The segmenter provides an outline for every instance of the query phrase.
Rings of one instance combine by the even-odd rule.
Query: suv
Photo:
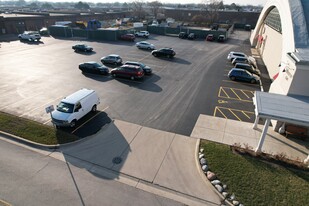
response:
[[[101,58],[100,61],[101,59],[102,64],[111,64],[118,65],[122,63],[122,59],[119,55],[113,54],[106,56]]]
[[[218,42],[224,42],[225,40],[225,36],[223,35],[219,35],[217,39]]]
[[[149,75],[152,74],[152,69],[148,66],[147,66],[144,64],[140,62],[128,61],[127,61],[123,64],[126,65],[131,65],[138,66],[143,69],[144,73]]]
[[[164,56],[168,58],[170,58],[174,57],[176,53],[175,52],[172,48],[160,48],[162,49],[154,50],[152,51],[152,55],[156,57]]]
[[[110,70],[112,71],[110,72],[113,77],[119,77],[130,78],[132,80],[139,79],[143,78],[144,74],[144,72],[142,68],[138,66],[130,65],[124,65],[120,67]]]
[[[260,70],[254,68],[252,65],[243,63],[236,63],[234,67],[237,68],[244,69],[248,71],[253,74],[255,74],[259,76],[260,76],[261,73]]]
[[[130,41],[134,41],[135,39],[135,35],[131,34],[124,34],[120,36],[120,39]]]
[[[40,41],[41,37],[41,36],[38,32],[32,31],[26,31],[22,34],[19,34],[18,37],[20,40],[37,41]]]
[[[135,35],[135,36],[140,37],[144,37],[148,38],[149,36],[149,32],[147,31],[138,31],[140,32],[136,32]]]
[[[228,54],[227,58],[228,60],[233,61],[234,58],[239,57],[247,57],[247,55],[241,52],[236,52],[232,51]]]
[[[206,41],[214,41],[215,39],[213,34],[208,34],[206,38]]]
[[[109,69],[105,66],[93,61],[89,62],[87,62],[79,64],[79,68],[82,72],[89,73],[101,74],[105,74],[105,75],[109,73]]]
[[[229,71],[228,76],[232,81],[237,80],[246,81],[252,83],[257,83],[261,80],[260,79],[257,75],[252,74],[246,70],[243,69],[233,68]]]
[[[72,45],[72,49],[75,51],[90,52],[94,51],[93,50],[93,48],[84,44],[77,44],[73,46]]]
[[[197,38],[197,37],[194,33],[190,33],[188,36],[188,37],[189,40],[193,40]]]

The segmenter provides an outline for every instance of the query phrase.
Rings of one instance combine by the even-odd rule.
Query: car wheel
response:
[[[71,124],[70,122],[70,127],[72,128],[76,126],[76,120],[72,120]]]
[[[136,78],[133,76],[131,76],[130,79],[133,80]]]
[[[115,79],[117,76],[115,73],[111,75],[114,77]]]
[[[151,48],[149,47],[146,49],[151,50]]]
[[[168,58],[171,58],[171,55],[167,55]]]
[[[157,54],[155,53],[152,54],[156,57],[157,57]]]
[[[97,105],[93,105],[91,112],[92,110],[92,112],[96,112],[97,110]]]
[[[256,82],[255,78],[254,80],[253,78],[250,82],[250,83],[255,84]]]
[[[233,82],[236,78],[234,76],[231,76],[230,78]]]

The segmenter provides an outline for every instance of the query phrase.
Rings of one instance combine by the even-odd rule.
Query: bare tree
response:
[[[150,8],[153,15],[154,15],[155,19],[157,19],[157,15],[162,5],[162,3],[158,1],[151,1],[153,2],[149,2],[148,4]]]
[[[143,7],[145,3],[144,2],[143,0],[136,0],[132,2],[132,6],[133,14],[140,20],[144,19],[145,15],[145,12]]]
[[[202,0],[202,4],[204,8],[204,12],[209,22],[207,23],[211,24],[215,23],[218,19],[218,11],[223,8],[224,8],[223,1],[221,0]]]

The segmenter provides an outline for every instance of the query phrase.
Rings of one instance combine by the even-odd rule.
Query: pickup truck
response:
[[[40,41],[41,37],[39,33],[38,32],[30,31],[26,31],[23,33],[18,35],[18,38],[21,40],[36,41]]]

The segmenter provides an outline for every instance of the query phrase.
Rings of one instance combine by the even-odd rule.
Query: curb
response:
[[[223,195],[218,191],[215,189],[214,185],[211,184],[202,170],[199,160],[199,156],[198,158],[199,152],[200,140],[199,138],[196,144],[195,153],[195,161],[197,168],[198,171],[201,177],[205,183],[205,184],[210,185],[212,189],[221,199],[222,203],[226,204],[230,206],[233,206],[233,204],[225,199]]]
[[[81,142],[85,141],[92,137],[93,135],[71,142],[62,144],[50,145],[43,144],[31,141],[9,133],[5,132],[0,130],[0,135],[4,136],[3,137],[16,142],[38,149],[46,150],[49,149],[53,149],[55,150],[61,148],[59,147],[64,147],[69,146],[73,144],[77,144]],[[101,129],[103,129],[108,126],[115,121],[113,119],[111,122],[104,125]]]

